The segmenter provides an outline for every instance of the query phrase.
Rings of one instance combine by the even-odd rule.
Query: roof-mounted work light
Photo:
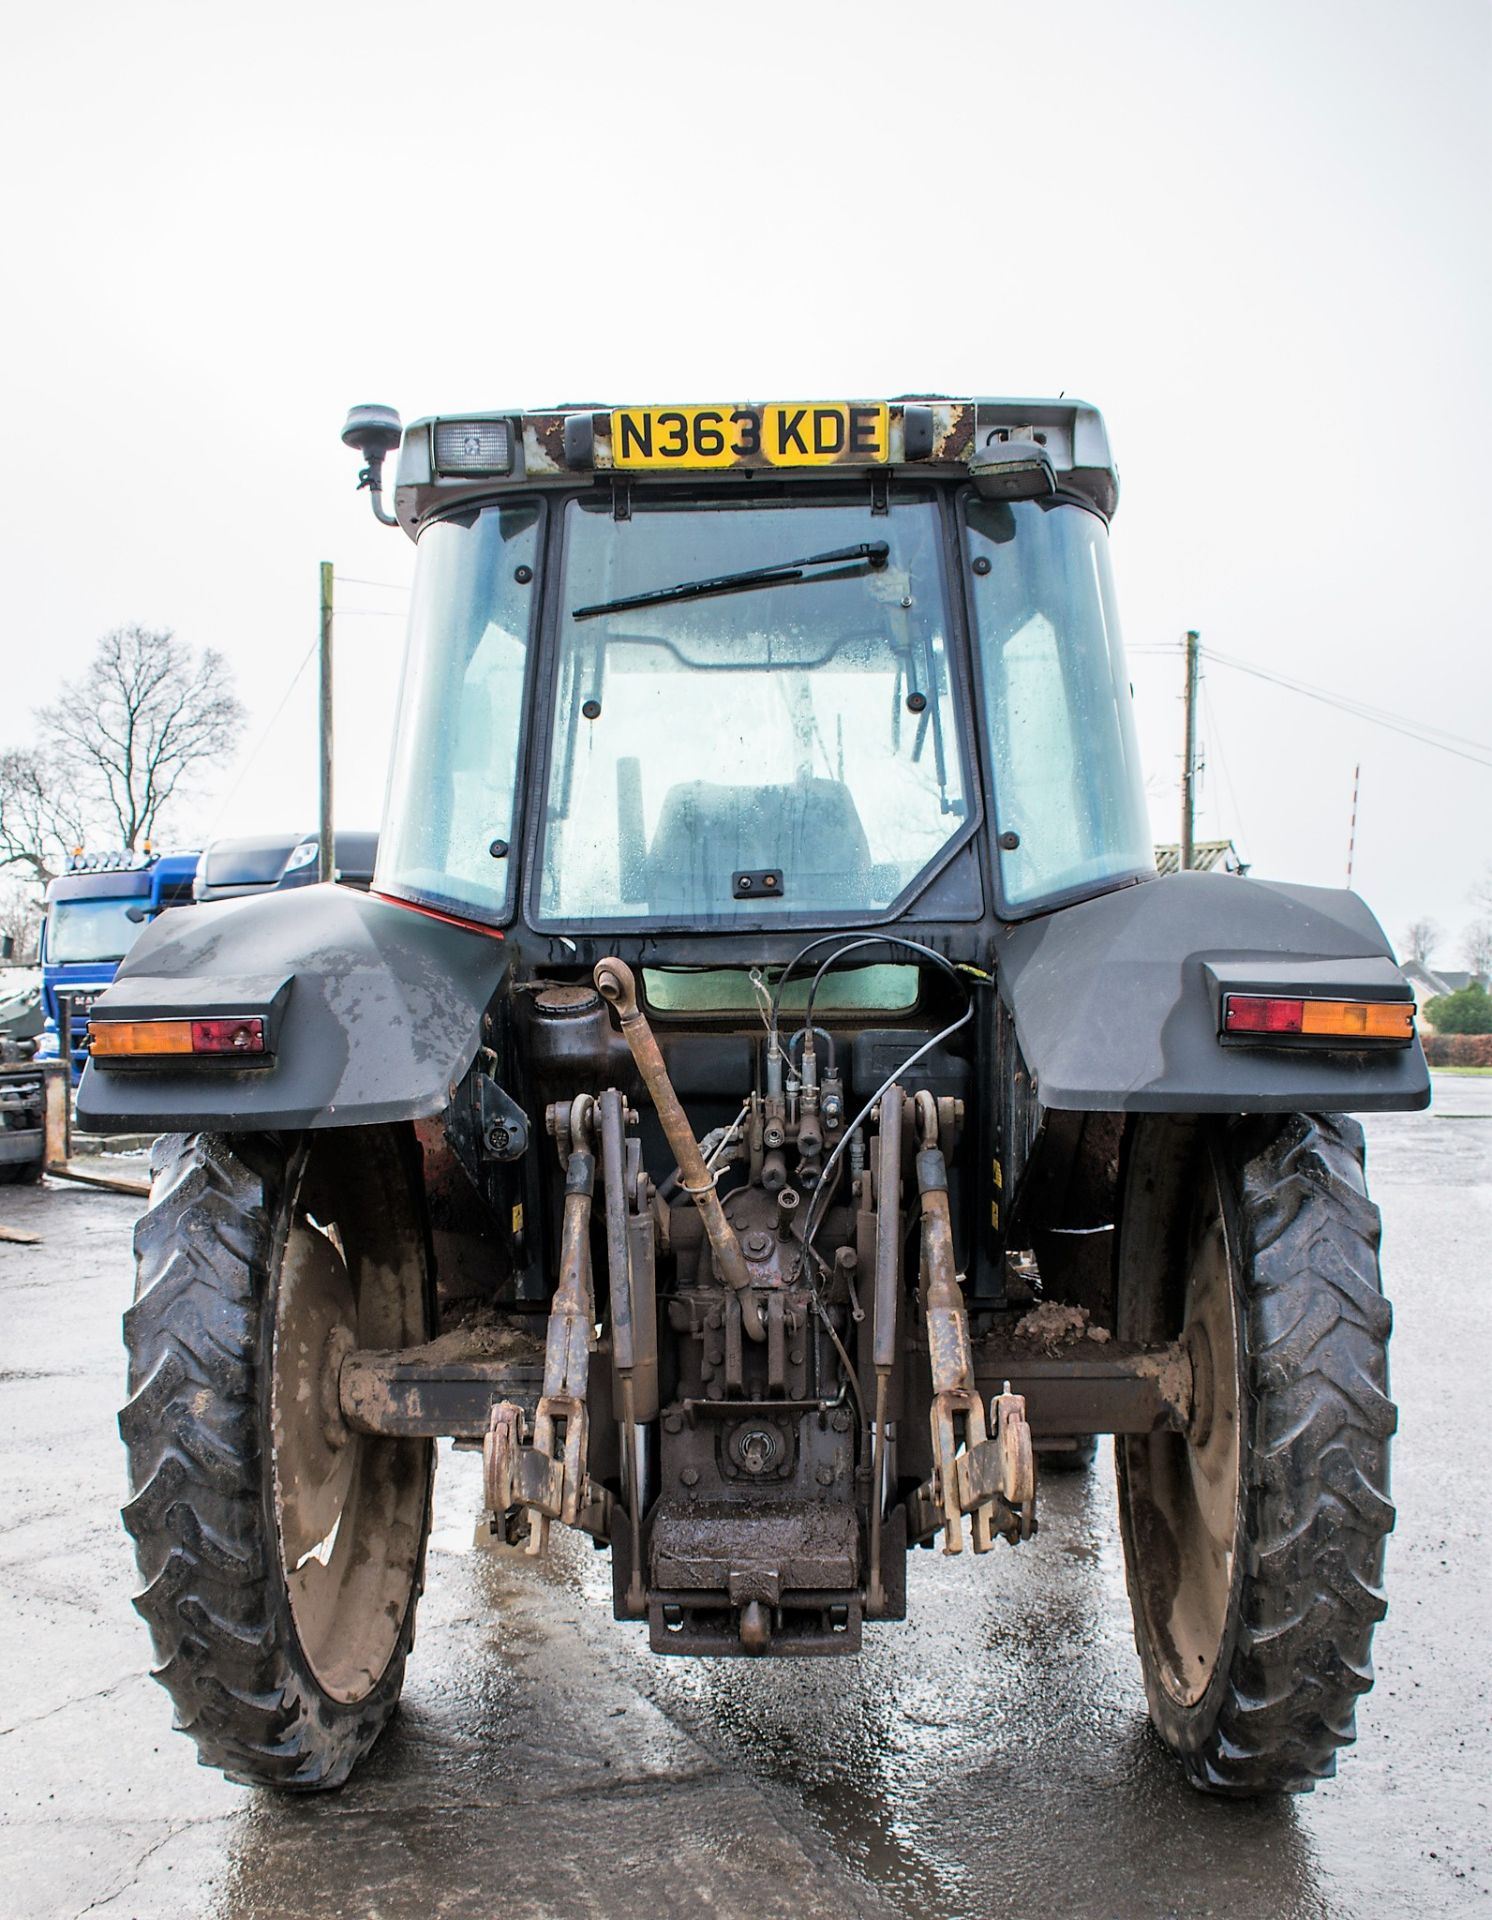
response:
[[[463,421],[437,420],[433,433],[434,466],[437,473],[478,477],[508,475],[513,468],[513,444],[511,422],[507,419],[470,419]]]
[[[402,425],[398,411],[372,402],[351,407],[341,435],[343,442],[363,454],[366,463],[359,474],[359,488],[369,489],[374,514],[381,523],[391,526],[399,525],[397,518],[384,510],[381,498],[383,461],[386,454],[398,448],[402,438]]]

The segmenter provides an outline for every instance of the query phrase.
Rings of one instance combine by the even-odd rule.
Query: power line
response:
[[[1238,826],[1241,838],[1248,839],[1246,826],[1229,765],[1223,750],[1221,733],[1210,698],[1204,673],[1201,688],[1201,695],[1204,714],[1207,720],[1212,743]]]
[[[311,643],[292,676],[276,708],[246,758],[241,762],[233,783],[222,797],[205,837],[210,838],[219,823],[226,808],[286,707],[292,694],[319,646],[319,634]]]
[[[1407,724],[1425,732],[1480,752],[1492,753],[1492,745],[1416,720],[1408,720],[1395,710],[1380,708],[1346,694],[1340,694],[1270,669],[1264,669],[1212,649],[1214,658],[1243,671],[1271,676],[1292,689],[1331,701],[1344,701],[1363,714],[1397,724]]]
[[[1425,744],[1444,750],[1478,765],[1492,766],[1492,745],[1385,710],[1343,694],[1244,661],[1209,646],[1203,649],[1204,657],[1220,665],[1289,690]],[[1143,643],[1128,650],[1133,654],[1175,656],[1180,650],[1179,643]]]
[[[1278,673],[1246,663],[1208,648],[1209,657],[1216,663],[1349,713],[1354,716],[1479,765],[1492,767],[1492,746],[1390,714],[1383,710]]]
[[[279,720],[319,645],[319,636],[312,642],[296,668],[269,720],[247,755],[240,763],[232,784],[221,797],[206,836],[211,837],[233,797]],[[407,618],[404,610],[342,608],[337,610],[337,618],[370,617]],[[337,575],[335,579],[345,584],[384,588],[391,591],[409,592],[408,586]]]

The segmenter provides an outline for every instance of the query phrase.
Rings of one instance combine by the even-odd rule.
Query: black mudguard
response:
[[[90,1010],[93,1021],[263,1012],[270,1024],[272,1056],[268,1064],[238,1068],[203,1062],[165,1069],[102,1069],[89,1061],[77,1095],[79,1124],[101,1132],[198,1130],[249,1131],[356,1126],[438,1115],[473,1060],[482,1036],[482,1017],[503,979],[509,956],[503,940],[341,886],[318,886],[166,913],[141,935],[112,985]]]
[[[1314,992],[1347,998],[1411,999],[1376,918],[1354,893],[1208,873],[1185,873],[1145,882],[1005,929],[998,948],[998,982],[1040,1105],[1059,1110],[1114,1112],[1386,1111],[1424,1108],[1431,1093],[1421,1044],[1369,1051],[1224,1044],[1219,1036],[1222,991]]]

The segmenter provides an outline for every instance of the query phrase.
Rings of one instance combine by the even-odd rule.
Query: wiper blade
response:
[[[577,620],[591,618],[601,614],[729,592],[787,583],[803,578],[806,568],[863,561],[878,569],[886,565],[890,546],[884,541],[862,543],[768,566],[743,570],[679,584],[572,609],[572,617]]]

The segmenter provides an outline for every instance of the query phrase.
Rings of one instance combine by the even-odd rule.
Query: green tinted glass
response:
[[[759,1003],[748,972],[740,969],[643,969],[644,994],[651,1008],[664,1013],[735,1013],[755,1011]],[[919,981],[916,965],[879,964],[829,973],[824,979],[815,998],[815,1013],[868,1011],[905,1012],[917,1005]],[[784,1013],[801,1013],[806,1005],[812,972],[789,981],[779,1002]]]

